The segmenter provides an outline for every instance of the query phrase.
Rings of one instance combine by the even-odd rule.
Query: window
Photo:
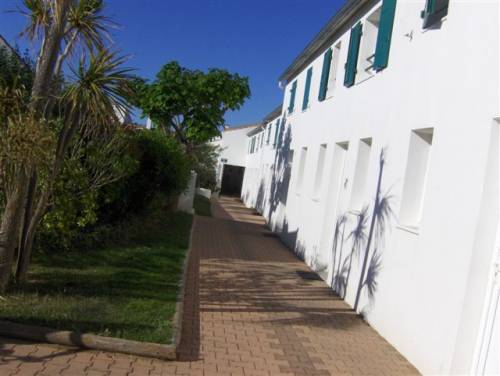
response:
[[[306,110],[308,108],[309,104],[309,98],[311,82],[312,78],[313,69],[311,66],[307,71],[305,86],[304,91],[304,95],[303,99],[302,110]]]
[[[374,74],[374,64],[376,44],[379,27],[381,11],[381,8],[377,8],[365,21],[363,31],[362,45],[361,47],[358,65],[358,73],[359,81],[370,77]]]
[[[264,140],[264,131],[262,131],[260,135],[260,148],[264,147],[263,146]]]
[[[400,220],[401,224],[413,227],[418,227],[421,218],[426,182],[428,173],[430,153],[433,139],[433,128],[425,128],[411,131],[410,140],[403,190],[400,213]]]
[[[271,136],[272,127],[272,123],[269,123],[267,126],[267,137],[266,144],[269,145]]]
[[[276,148],[278,142],[278,138],[280,129],[280,120],[279,118],[276,122],[275,127],[274,141],[273,144],[274,148]]]
[[[323,180],[325,160],[327,148],[327,144],[322,144],[321,146],[320,144],[318,159],[316,174],[314,183],[313,198],[319,198],[320,192],[321,194],[321,189]]]
[[[423,28],[426,29],[431,27],[441,21],[448,13],[449,4],[449,0],[426,0],[426,4],[425,8],[422,12],[421,15],[423,19]]]
[[[295,99],[297,87],[297,81],[294,81],[290,90],[290,98],[289,105],[288,109],[289,113],[293,113],[295,104]]]
[[[332,57],[333,52],[331,48],[327,50],[327,51],[324,55],[323,59],[322,76],[321,74],[320,88],[318,98],[319,101],[322,101],[326,99],[326,98],[328,83],[330,72]]]
[[[359,50],[362,32],[363,27],[360,21],[358,24],[351,29],[350,38],[347,61],[345,67],[344,85],[347,87],[350,87],[354,85],[357,72],[357,66],[359,54]]]
[[[303,183],[305,168],[306,161],[307,155],[307,148],[303,146],[300,157],[298,173],[297,177],[296,192],[300,193]]]
[[[323,67],[321,80],[320,85],[320,90],[318,98],[319,101],[323,101],[327,96],[331,96],[335,87],[341,45],[340,41],[333,49],[330,48],[325,54],[323,60]]]
[[[369,166],[371,150],[372,138],[360,139],[358,150],[356,162],[354,179],[352,184],[351,205],[351,209],[355,211],[359,211],[362,207],[366,189],[366,184]]]
[[[251,140],[251,153],[253,154],[255,151],[255,136],[253,136]]]
[[[340,54],[341,47],[341,43],[339,42],[333,49],[333,54],[330,69],[330,73],[328,81],[327,91],[327,95],[329,96],[333,95],[336,85],[338,66]]]

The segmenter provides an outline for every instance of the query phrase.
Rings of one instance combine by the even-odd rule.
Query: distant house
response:
[[[227,127],[221,132],[221,136],[212,142],[221,148],[217,166],[217,184],[223,194],[240,196],[243,178],[245,172],[246,156],[246,150],[245,146],[247,141],[247,133],[251,130],[257,128],[261,124],[250,124],[241,126]]]

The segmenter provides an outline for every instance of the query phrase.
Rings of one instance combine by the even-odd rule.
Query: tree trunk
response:
[[[41,114],[45,105],[45,100],[47,97],[60,51],[66,27],[68,12],[72,0],[60,0],[57,6],[59,9],[59,17],[55,20],[51,24],[44,39],[44,48],[40,52],[39,61],[33,84],[31,95],[31,107],[36,113]]]
[[[369,233],[365,250],[364,258],[361,272],[355,302],[354,309],[357,313],[361,292],[363,286],[366,269],[374,231],[376,219],[378,215],[380,196],[381,185],[382,177],[383,173],[384,163],[383,155],[381,155],[380,162],[379,174],[378,178],[376,196],[372,215]]]
[[[18,283],[25,283],[31,258],[36,232],[41,221],[46,211],[49,200],[52,195],[54,185],[62,167],[65,156],[72,138],[77,129],[78,120],[79,120],[78,114],[72,113],[66,120],[65,125],[60,134],[51,173],[47,178],[46,188],[40,194],[36,207],[34,207],[34,202],[30,203],[29,217],[25,218],[20,246],[19,259],[15,276]],[[25,212],[28,213],[28,207]]]
[[[6,198],[6,204],[0,227],[0,291],[5,291],[8,284],[12,269],[16,243],[19,233],[19,227],[23,212],[24,201],[26,196],[26,192],[28,180],[25,174],[21,173],[12,192]]]
[[[37,68],[31,94],[31,100],[30,107],[34,112],[35,118],[42,118],[44,109],[49,103],[48,99],[50,86],[53,79],[58,60],[60,56],[61,44],[65,34],[68,14],[72,0],[60,0],[56,6],[54,11],[58,13],[57,17],[53,18],[51,24],[47,29],[42,45],[37,63]],[[29,181],[26,181],[27,188],[24,193],[25,197],[19,202],[21,206],[15,210],[20,211],[24,210],[24,217],[20,213],[21,227],[19,257],[18,267],[16,273],[16,278],[21,274],[25,276],[31,253],[32,244],[35,230],[31,230],[34,202],[37,186],[36,170],[34,167],[29,170]]]

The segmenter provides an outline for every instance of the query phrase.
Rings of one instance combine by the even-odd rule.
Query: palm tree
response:
[[[76,80],[65,90],[59,104],[64,108],[63,121],[63,126],[59,133],[53,162],[44,186],[36,203],[34,211],[27,225],[27,231],[23,251],[20,255],[16,276],[19,282],[25,281],[36,231],[45,212],[56,180],[60,172],[73,137],[78,132],[91,133],[93,127],[100,127],[117,123],[115,112],[125,111],[129,108],[125,98],[129,93],[129,84],[132,78],[130,69],[122,68],[125,59],[118,56],[114,53],[104,49],[96,54],[91,54],[88,60],[82,59],[77,70],[73,70]]]
[[[349,235],[348,239],[352,237],[352,247],[351,252],[349,256],[349,264],[347,270],[347,276],[345,280],[345,285],[343,289],[344,293],[342,298],[345,299],[351,271],[352,267],[352,260],[354,256],[358,257],[364,242],[366,241],[366,230],[368,218],[368,206],[364,206],[360,212],[357,216],[357,220],[356,224],[354,228]]]
[[[24,13],[29,17],[30,21],[24,32],[31,39],[43,35],[42,46],[37,63],[37,74],[43,82],[40,87],[50,88],[44,98],[37,91],[37,85],[33,85],[32,100],[32,108],[42,112],[44,117],[50,117],[62,87],[60,77],[63,64],[79,46],[83,55],[88,51],[92,53],[104,49],[105,39],[110,40],[108,29],[114,26],[113,22],[107,17],[103,15],[104,4],[103,0],[63,0],[59,3],[54,1],[38,0],[25,0],[25,5],[28,11]],[[17,280],[23,280],[25,276],[26,261],[30,258],[32,243],[29,237],[33,230],[29,228],[34,215],[36,194],[42,195],[37,190],[38,183],[36,168],[31,168],[29,181],[19,246],[20,261],[18,265],[16,276]],[[52,44],[53,48],[50,54],[47,49],[50,44],[51,38],[47,31],[52,29],[57,30],[57,44]],[[51,63],[49,67],[45,72],[43,62],[47,60],[46,54]]]
[[[24,33],[31,37],[42,37],[41,47],[39,53],[31,95],[30,107],[34,121],[40,120],[43,111],[44,101],[47,96],[58,56],[64,36],[71,0],[23,0],[30,17],[30,22]],[[14,257],[15,245],[22,219],[24,207],[29,206],[26,202],[28,193],[30,194],[35,160],[16,168],[15,185],[9,189],[5,197],[5,207],[0,226],[0,290],[5,290],[10,274]]]

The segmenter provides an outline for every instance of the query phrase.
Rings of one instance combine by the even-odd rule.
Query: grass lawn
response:
[[[194,199],[194,207],[196,215],[212,217],[211,210],[211,204],[210,200],[205,197],[200,195],[196,195]]]
[[[35,254],[28,283],[22,290],[12,290],[0,300],[0,319],[84,333],[89,333],[135,340],[168,344],[171,340],[171,321],[174,315],[184,259],[188,246],[192,219],[190,215],[179,213],[159,213],[130,221],[115,232],[120,239],[102,249],[83,252],[52,254]]]

